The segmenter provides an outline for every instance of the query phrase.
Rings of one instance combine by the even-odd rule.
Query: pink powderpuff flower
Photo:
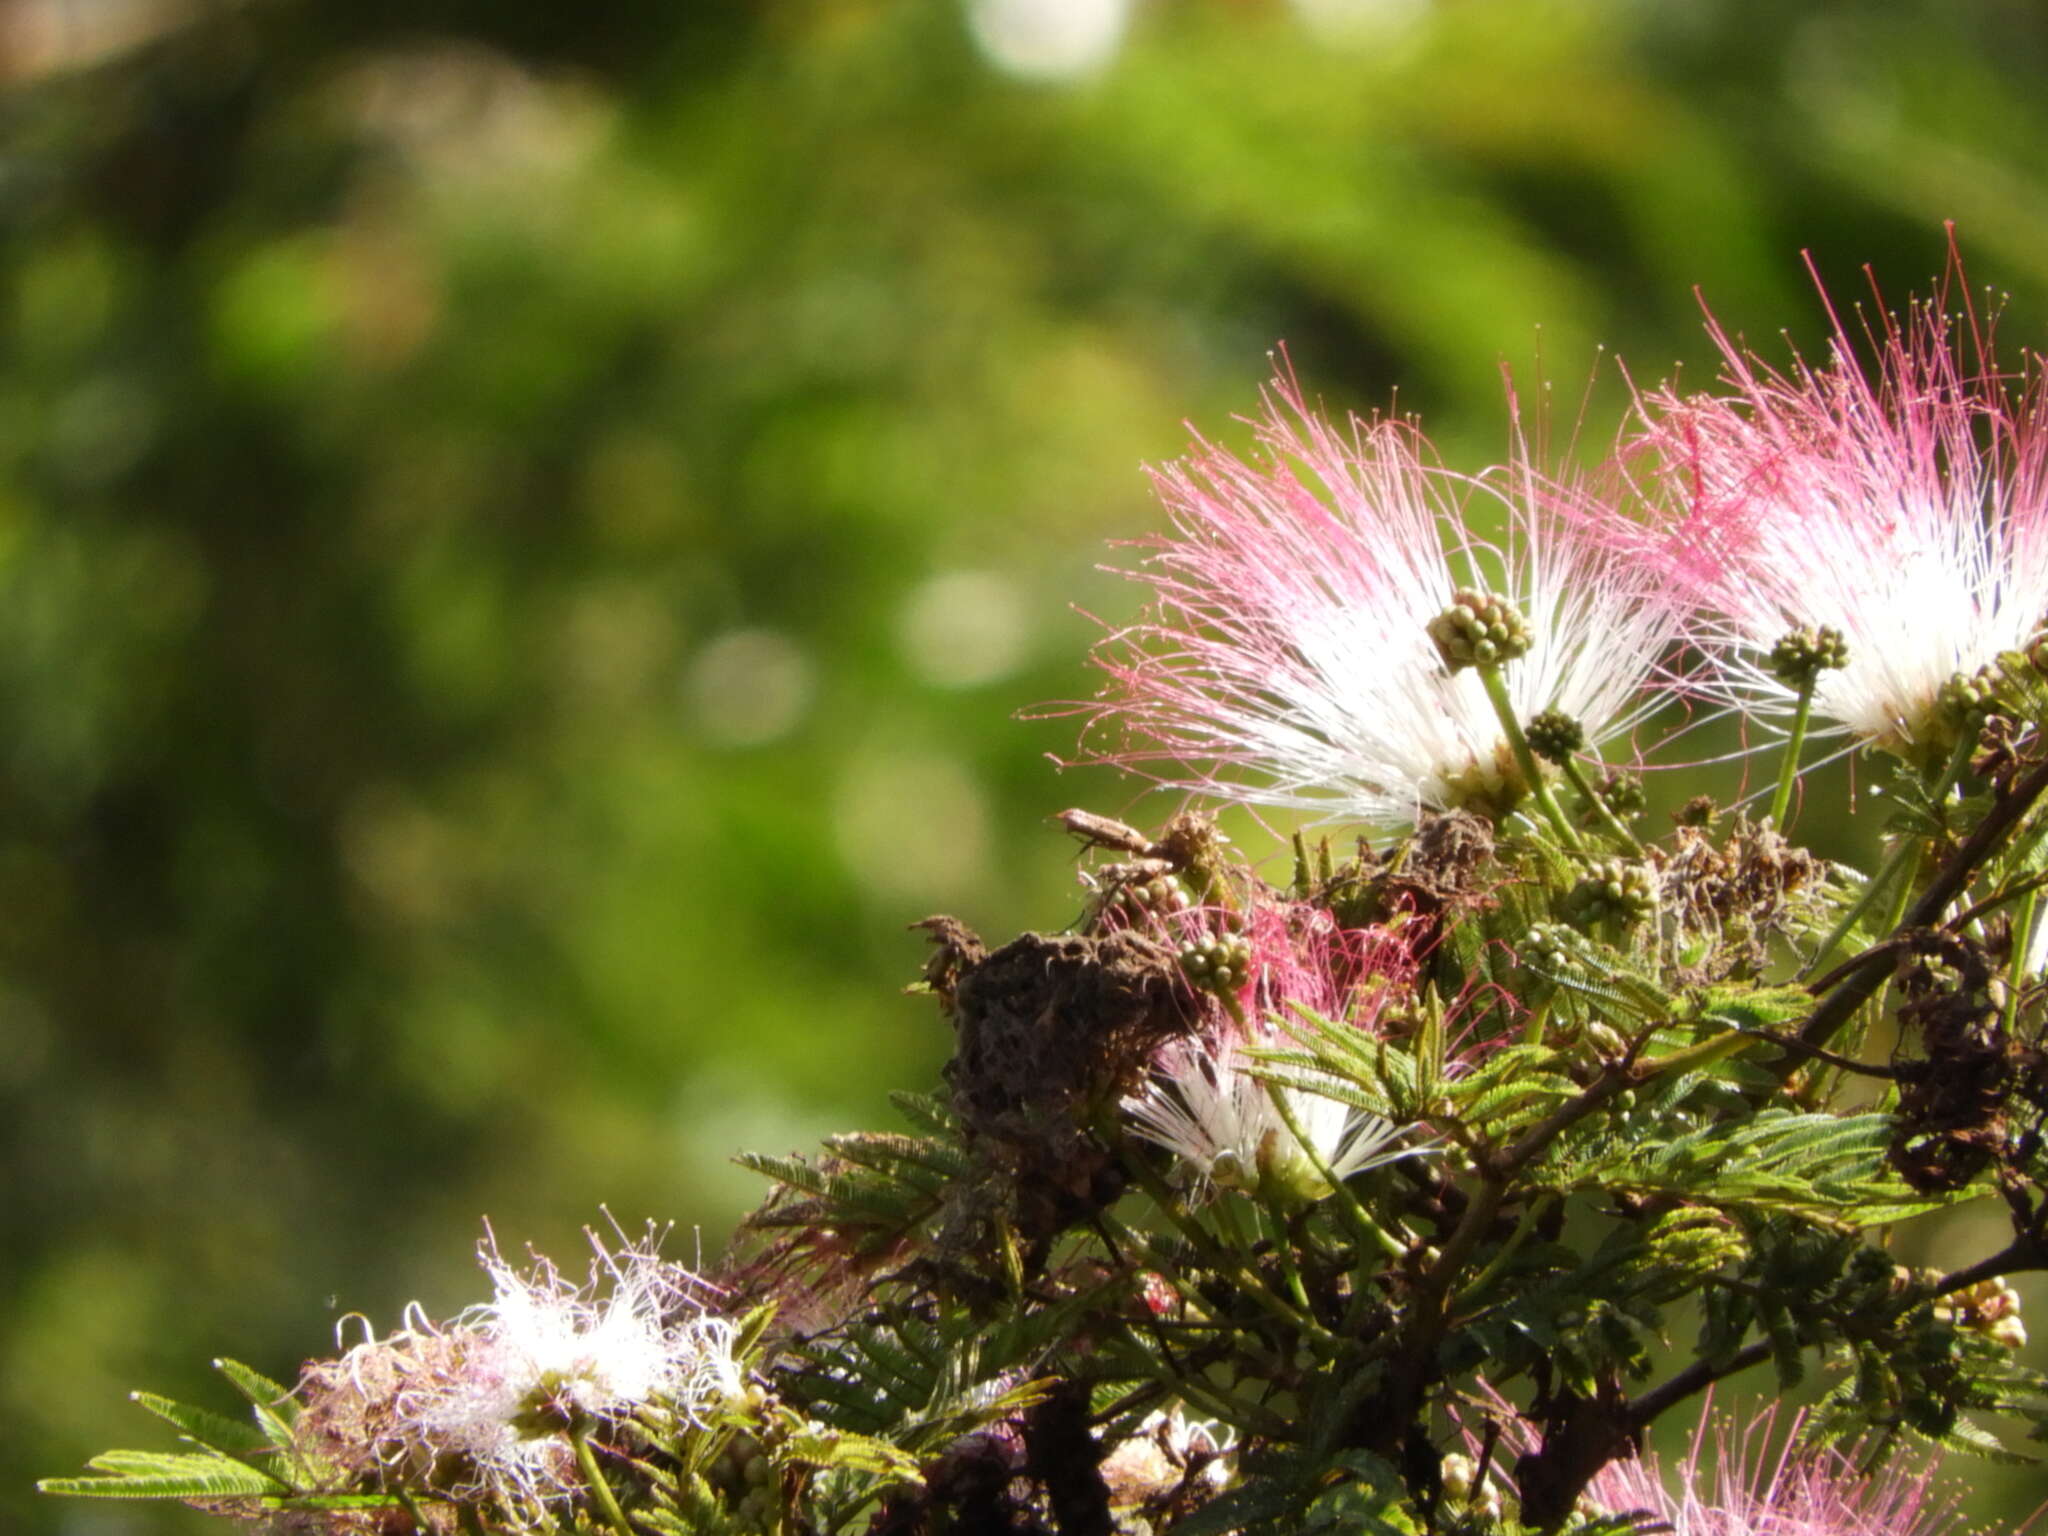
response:
[[[1161,1052],[1144,1087],[1123,1102],[1136,1133],[1173,1153],[1196,1181],[1304,1205],[1332,1192],[1325,1168],[1339,1180],[1435,1148],[1407,1140],[1413,1129],[1304,1086],[1274,1086],[1251,1072],[1244,1048],[1289,1045],[1302,1011],[1368,1029],[1381,1010],[1411,983],[1414,963],[1403,945],[1384,934],[1340,929],[1327,913],[1304,904],[1261,902],[1253,908],[1247,927],[1248,977],[1234,1015],[1242,1021],[1172,1043]]]
[[[1390,1001],[1412,989],[1420,964],[1409,942],[1393,927],[1345,928],[1329,910],[1312,902],[1294,902],[1259,894],[1240,919],[1247,950],[1248,983],[1245,999],[1253,1016],[1284,1021],[1301,1009],[1331,1020],[1348,1016],[1368,1027]]]
[[[1411,423],[1385,420],[1334,426],[1306,406],[1295,379],[1283,371],[1269,385],[1252,462],[1199,439],[1190,457],[1152,473],[1174,529],[1131,576],[1150,585],[1154,602],[1143,621],[1110,637],[1097,656],[1109,679],[1093,723],[1119,731],[1121,741],[1097,757],[1150,772],[1164,784],[1238,802],[1299,810],[1393,831],[1427,811],[1467,806],[1501,817],[1527,792],[1502,727],[1475,670],[1449,671],[1429,629],[1461,590],[1484,590],[1513,604],[1532,629],[1530,650],[1504,668],[1508,694],[1522,721],[1550,709],[1574,717],[1593,746],[1629,732],[1655,704],[1644,692],[1679,621],[1649,568],[1617,553],[1597,525],[1616,516],[1581,484],[1544,484],[1525,461],[1490,477],[1446,472]],[[1502,527],[1494,542],[1475,531],[1482,517]]]
[[[1401,1144],[1413,1129],[1330,1097],[1290,1085],[1275,1089],[1249,1071],[1235,1041],[1186,1040],[1166,1048],[1144,1090],[1124,1101],[1136,1133],[1176,1155],[1199,1180],[1244,1193],[1268,1192],[1291,1204],[1309,1204],[1332,1192],[1318,1162],[1339,1181],[1397,1160],[1435,1150],[1427,1144]],[[1277,1091],[1302,1132],[1298,1138],[1273,1098]],[[1267,1038],[1256,1043],[1275,1046],[1286,1042]]]
[[[1655,1455],[1609,1463],[1588,1484],[1581,1501],[1607,1515],[1633,1516],[1680,1536],[1931,1536],[1950,1527],[1956,1498],[1935,1488],[1933,1463],[1913,1469],[1896,1462],[1876,1474],[1862,1475],[1851,1457],[1832,1449],[1795,1446],[1803,1415],[1794,1415],[1784,1442],[1775,1436],[1776,1408],[1772,1405],[1737,1432],[1724,1421],[1711,1430],[1704,1414],[1687,1455],[1666,1476]]]
[[[1958,1494],[1935,1484],[1938,1460],[1914,1467],[1896,1460],[1874,1474],[1860,1470],[1856,1453],[1799,1442],[1805,1411],[1793,1413],[1782,1440],[1777,1431],[1778,1405],[1769,1403],[1740,1427],[1714,1412],[1711,1392],[1707,1393],[1686,1455],[1668,1470],[1654,1452],[1609,1462],[1593,1475],[1579,1496],[1577,1515],[1582,1518],[1623,1517],[1644,1531],[1667,1531],[1673,1536],[1931,1536],[1953,1529]],[[1473,1420],[1482,1416],[1501,1432],[1481,1487],[1471,1454],[1446,1459],[1446,1485],[1453,1459],[1458,1463],[1461,1498],[1493,1503],[1509,1480],[1505,1468],[1541,1448],[1537,1428],[1484,1379],[1475,1383],[1474,1414],[1457,1411],[1467,1452],[1478,1454],[1488,1439]]]
[[[1938,301],[1914,303],[1903,321],[1890,313],[1870,339],[1868,365],[1834,313],[1827,363],[1814,367],[1795,354],[1785,372],[1766,364],[1709,318],[1708,330],[1724,357],[1723,394],[1682,395],[1668,388],[1644,398],[1642,443],[1653,450],[1676,506],[1641,552],[1660,565],[1694,613],[1688,635],[1709,658],[1700,691],[1764,719],[1796,707],[1797,680],[1772,664],[1771,650],[1789,635],[1835,630],[1846,643],[1846,664],[1817,676],[1812,712],[1861,741],[1938,762],[1954,732],[1940,705],[1944,685],[2032,639],[2048,614],[2048,407],[2037,371],[2021,382],[1997,371],[1984,328],[1958,322]]]

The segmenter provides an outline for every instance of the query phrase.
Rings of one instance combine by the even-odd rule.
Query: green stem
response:
[[[1483,1268],[1477,1277],[1450,1302],[1449,1309],[1455,1314],[1461,1312],[1471,1302],[1482,1295],[1505,1270],[1513,1256],[1535,1230],[1540,1221],[1556,1203],[1559,1197],[1554,1194],[1543,1194],[1531,1205],[1507,1240]]]
[[[1252,1034],[1244,1008],[1234,990],[1228,987],[1215,988],[1216,994],[1241,1033],[1247,1037]]]
[[[1640,1063],[1639,1071],[1645,1081],[1704,1067],[1764,1042],[1763,1037],[1731,1029],[1726,1032],[1658,1057],[1647,1058]]]
[[[1523,1044],[1533,1046],[1541,1045],[1556,997],[1553,991],[1531,1010],[1523,1034]]]
[[[1819,674],[1818,670],[1810,670],[1800,690],[1790,733],[1786,741],[1777,789],[1772,802],[1770,816],[1773,826],[1783,832],[1810,718],[1811,706]]]
[[[2031,949],[2038,915],[2040,893],[2037,889],[2027,893],[2012,925],[2010,968],[2008,979],[2008,991],[2003,1014],[2003,1028],[2009,1037],[2016,1024],[2028,956]]]
[[[1376,1247],[1390,1259],[1401,1259],[1408,1250],[1371,1216],[1335,1172],[1327,1160],[1306,1133],[1280,1085],[1269,1080],[1265,1086],[1276,1111],[1321,1178],[1330,1186],[1333,1197],[1353,1229],[1354,1236],[1363,1244]]]
[[[1294,1252],[1294,1244],[1288,1231],[1285,1213],[1277,1199],[1267,1199],[1266,1210],[1273,1224],[1275,1236],[1275,1248],[1289,1292],[1297,1306],[1312,1316],[1314,1310],[1305,1288]]]
[[[619,1536],[636,1536],[607,1480],[602,1474],[590,1445],[587,1425],[579,1422],[571,1425],[568,1432],[578,1465],[605,1520]]]
[[[1823,970],[1824,963],[1896,875],[1900,875],[1909,859],[1918,858],[1921,839],[1905,833],[1880,870],[1868,883],[1856,902],[1831,931],[1821,948],[1798,973],[1802,978]],[[1948,793],[1970,758],[1971,739],[1966,735],[1957,742],[1943,765],[1923,772],[1929,803],[1939,809],[1945,802]],[[1903,917],[1910,897],[1910,886],[1902,886],[1894,903],[1885,932],[1895,931]]]
[[[2048,885],[2048,871],[2018,880],[1972,905],[1948,920],[1945,926],[1952,932],[1961,933],[1974,923],[1998,909]],[[2018,863],[2019,856],[2016,850],[2011,853],[2009,862]]]
[[[1245,1331],[1226,1321],[1169,1320],[1154,1317],[1147,1320],[1144,1326],[1158,1335],[1177,1333],[1210,1334],[1229,1338],[1234,1349],[1271,1371],[1281,1371],[1287,1363],[1254,1334]],[[1137,1232],[1114,1218],[1100,1212],[1097,1218],[1105,1223],[1103,1230],[1121,1246],[1139,1255],[1145,1264],[1165,1275],[1178,1273],[1178,1260],[1165,1250],[1156,1236]]]
[[[1885,912],[1885,918],[1878,931],[1883,935],[1895,934],[1903,920],[1906,909],[1911,902],[1912,890],[1924,861],[1916,860],[1912,877],[1900,880],[1893,890]]]
[[[1270,1439],[1283,1439],[1291,1427],[1288,1422],[1269,1410],[1232,1399],[1200,1379],[1174,1368],[1174,1390],[1192,1405],[1206,1414],[1243,1432]]]
[[[1919,855],[1919,839],[1907,833],[1901,837],[1880,868],[1868,881],[1855,902],[1841,918],[1819,948],[1801,969],[1800,976],[1804,977],[1821,970],[1840,944],[1875,903],[1894,878],[1900,876],[1909,862]]]
[[[2024,867],[2032,862],[2032,854],[2048,834],[2048,818],[2037,822],[2019,837],[2014,840],[2007,853],[2009,867]]]
[[[1195,1222],[1182,1203],[1166,1183],[1137,1156],[1127,1154],[1123,1160],[1126,1169],[1161,1213],[1196,1253],[1213,1263],[1226,1258],[1226,1251],[1217,1245],[1212,1235]]]
[[[1230,1250],[1239,1255],[1246,1255],[1251,1252],[1252,1244],[1247,1238],[1239,1221],[1233,1195],[1226,1192],[1216,1194],[1213,1207],[1218,1225]]]
[[[1519,768],[1527,782],[1530,794],[1569,850],[1584,853],[1583,843],[1555,802],[1514,710],[1501,668],[1497,665],[1480,665],[1477,670]]]
[[[1270,1290],[1240,1252],[1219,1244],[1195,1222],[1163,1180],[1138,1157],[1126,1154],[1122,1163],[1160,1212],[1205,1260],[1230,1273],[1252,1300],[1290,1326],[1336,1343],[1328,1330]]]
[[[1631,854],[1640,857],[1646,852],[1645,847],[1592,786],[1581,764],[1574,758],[1567,756],[1561,765],[1562,771],[1575,790],[1588,804],[1605,827]]]

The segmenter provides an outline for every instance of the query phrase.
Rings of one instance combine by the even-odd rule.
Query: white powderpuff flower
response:
[[[1931,302],[1914,304],[1903,320],[1889,314],[1861,349],[1835,317],[1827,362],[1815,366],[1795,355],[1782,371],[1762,361],[1709,317],[1708,329],[1724,361],[1721,393],[1685,395],[1667,388],[1643,398],[1640,445],[1650,450],[1672,495],[1639,547],[1692,611],[1687,636],[1706,657],[1699,690],[1766,723],[1795,710],[1800,678],[1773,664],[1772,649],[1788,637],[1835,631],[1846,644],[1846,664],[1819,673],[1811,700],[1814,718],[1851,737],[1932,763],[1948,752],[1957,725],[1942,708],[1944,687],[2032,640],[2048,615],[2048,402],[2037,367],[2018,381],[1993,364],[1988,333]]]
[[[1295,1204],[1312,1202],[1332,1192],[1318,1161],[1340,1180],[1394,1161],[1434,1150],[1426,1145],[1398,1145],[1411,1129],[1338,1101],[1294,1086],[1273,1087],[1247,1070],[1234,1043],[1187,1040],[1164,1049],[1144,1089],[1124,1101],[1136,1133],[1171,1152],[1201,1179],[1244,1193],[1264,1192]],[[1299,1138],[1274,1101],[1276,1091],[1299,1128]]]
[[[1548,709],[1573,717],[1593,747],[1628,733],[1655,707],[1660,658],[1681,620],[1652,567],[1619,550],[1610,523],[1621,516],[1582,485],[1544,483],[1525,461],[1486,478],[1444,471],[1413,424],[1389,420],[1336,427],[1306,406],[1294,379],[1283,373],[1272,382],[1257,426],[1261,453],[1249,462],[1209,443],[1152,476],[1174,529],[1131,576],[1151,586],[1153,606],[1141,622],[1110,637],[1097,656],[1110,678],[1090,726],[1118,738],[1092,756],[1146,772],[1166,785],[1243,803],[1295,809],[1390,830],[1412,824],[1422,812],[1467,806],[1499,818],[1529,790],[1477,669],[1449,670],[1429,627],[1464,590],[1488,593],[1512,606],[1529,625],[1529,650],[1504,668],[1507,696],[1523,722]]]
[[[704,1283],[686,1269],[658,1258],[650,1243],[609,1252],[592,1234],[595,1255],[586,1284],[572,1284],[544,1257],[522,1273],[504,1261],[488,1239],[479,1252],[495,1294],[440,1333],[454,1348],[455,1365],[414,1384],[403,1405],[414,1436],[434,1452],[466,1456],[475,1469],[474,1487],[512,1497],[544,1499],[572,1492],[579,1485],[570,1433],[629,1420],[648,1407],[693,1417],[744,1392],[744,1373],[734,1357],[735,1326],[704,1310]]]

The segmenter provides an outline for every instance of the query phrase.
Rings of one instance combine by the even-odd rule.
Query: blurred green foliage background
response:
[[[224,1404],[203,1363],[225,1352],[287,1377],[356,1308],[386,1327],[410,1297],[443,1315],[479,1297],[469,1251],[488,1212],[501,1242],[573,1258],[585,1221],[676,1219],[671,1252],[713,1251],[756,1190],[724,1158],[887,1119],[886,1090],[927,1085],[948,1044],[930,1007],[898,993],[921,959],[906,922],[944,908],[997,935],[1072,914],[1071,850],[1044,817],[1071,802],[1147,818],[1170,810],[1102,771],[1053,772],[1073,722],[1013,719],[1020,707],[1088,695],[1089,613],[1127,617],[1135,594],[1096,568],[1106,541],[1155,526],[1139,464],[1179,451],[1183,417],[1230,438],[1279,341],[1331,405],[1418,409],[1452,459],[1490,463],[1505,442],[1499,363],[1542,357],[1568,427],[1603,346],[1647,379],[1707,363],[1693,285],[1735,330],[1819,337],[1802,247],[1838,294],[1925,287],[1956,218],[1974,278],[2012,293],[2008,341],[2048,338],[2048,18],[2032,1],[1608,0],[640,0],[589,8],[513,0],[11,0],[0,28],[0,1367],[0,1528],[97,1536],[215,1528],[182,1512],[50,1503],[25,1486],[110,1444],[158,1443],[121,1395],[137,1385]],[[1986,1516],[2032,1508],[2045,1479],[1970,1469]],[[1596,449],[1626,405],[1610,367],[1585,416]],[[1807,815],[1837,856],[1860,845],[1817,793]]]

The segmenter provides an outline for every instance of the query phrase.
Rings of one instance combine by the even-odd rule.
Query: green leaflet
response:
[[[293,1443],[292,1426],[298,1414],[298,1405],[284,1387],[239,1362],[224,1357],[215,1359],[214,1365],[249,1401],[258,1422],[271,1443],[281,1450],[290,1448]]]
[[[1844,1117],[1772,1109],[1741,1121],[1713,1123],[1684,1131],[1669,1125],[1641,1137],[1613,1137],[1585,1152],[1565,1147],[1540,1176],[1545,1186],[1564,1193],[1586,1190],[1624,1191],[1641,1197],[1668,1196],[1719,1207],[1790,1211],[1851,1221],[1858,1226],[1880,1225],[1946,1203],[1917,1197],[1896,1178],[1886,1160],[1893,1118],[1880,1112]]]
[[[922,1480],[918,1461],[881,1439],[812,1424],[791,1434],[779,1449],[782,1459],[823,1469],[861,1473],[889,1481],[918,1482]]]
[[[288,1494],[288,1485],[246,1464],[213,1452],[173,1453],[113,1451],[95,1457],[87,1464],[103,1475],[39,1480],[37,1488],[44,1493],[113,1498],[150,1499],[226,1498]]]
[[[265,1452],[278,1448],[269,1434],[256,1426],[205,1409],[179,1403],[153,1393],[138,1391],[130,1394],[133,1402],[182,1431],[195,1442],[230,1456]]]
[[[1781,1029],[1802,1019],[1813,1009],[1815,998],[1804,987],[1786,986],[1734,987],[1717,986],[1705,989],[1693,1002],[1693,1011],[1700,1019],[1738,1029]]]

